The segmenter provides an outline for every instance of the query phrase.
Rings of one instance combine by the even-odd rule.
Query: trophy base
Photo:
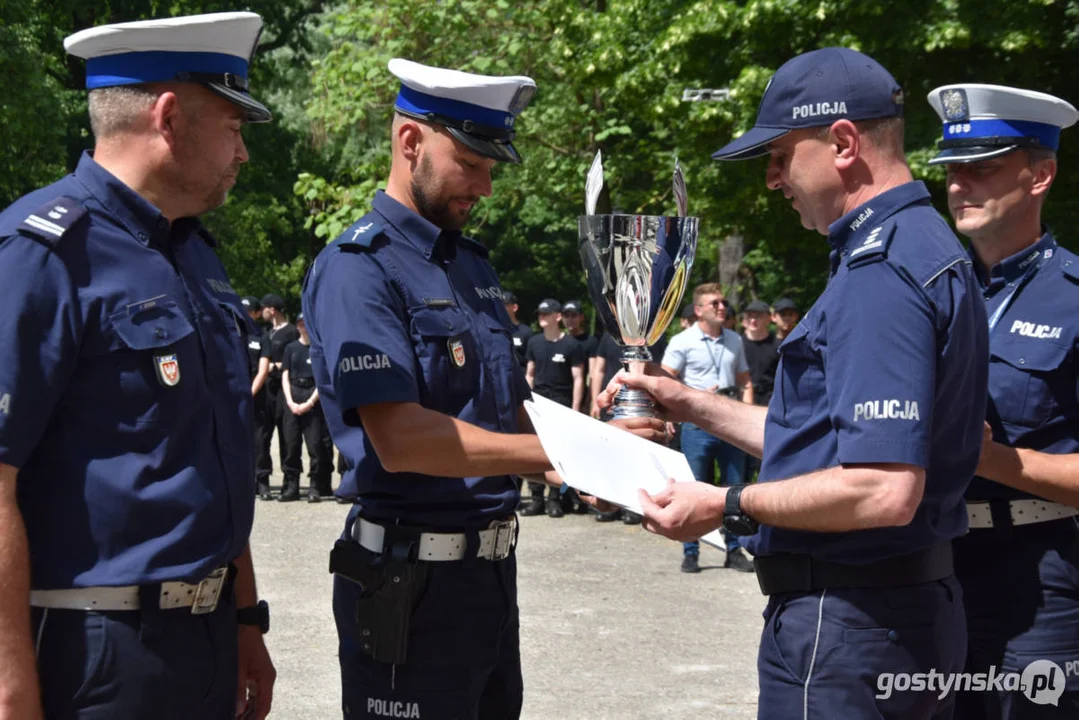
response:
[[[657,405],[650,394],[642,390],[633,389],[622,387],[615,396],[611,412],[612,420],[642,417],[659,417]]]

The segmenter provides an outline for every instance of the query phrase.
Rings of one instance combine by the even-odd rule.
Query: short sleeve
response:
[[[282,360],[282,371],[290,371],[291,369],[293,354],[293,344],[291,343],[285,347]]]
[[[526,360],[533,362],[537,361],[536,344],[536,338],[538,335],[528,339],[526,347]]]
[[[570,362],[571,366],[585,365],[588,356],[587,356],[583,346],[580,343],[574,342],[570,355]]]
[[[736,364],[738,373],[742,373],[749,372],[750,370],[746,355],[744,342],[739,339]]]
[[[305,319],[321,349],[341,411],[349,421],[355,408],[372,404],[395,402],[420,402],[414,346],[403,301],[375,260],[365,254],[327,250],[317,261],[316,274],[304,297]]]
[[[19,468],[25,465],[48,427],[53,411],[64,392],[78,363],[83,325],[77,299],[77,290],[63,262],[49,249],[34,240],[17,235],[0,241],[0,286],[3,290],[5,309],[0,315],[0,462]]]
[[[677,335],[668,345],[663,355],[661,364],[674,370],[680,376],[685,366],[685,351]]]
[[[271,356],[271,351],[272,343],[266,331],[264,330],[259,339],[261,349],[260,350],[260,358],[264,358],[269,359]]]
[[[850,270],[826,312],[825,380],[830,412],[838,435],[838,458],[840,463],[902,463],[924,468],[928,466],[938,354],[934,310],[923,292],[888,263],[880,262]]]

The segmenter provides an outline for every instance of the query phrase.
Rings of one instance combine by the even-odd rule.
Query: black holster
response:
[[[411,614],[426,584],[427,568],[425,564],[416,562],[415,555],[418,539],[392,538],[391,527],[387,527],[384,553],[373,553],[349,539],[337,540],[330,558],[330,572],[360,585],[361,591],[357,599],[355,620],[362,650],[377,661],[399,665],[406,663]]]

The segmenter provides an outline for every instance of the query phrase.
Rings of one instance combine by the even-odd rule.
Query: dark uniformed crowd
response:
[[[249,542],[256,497],[271,499],[272,438],[277,433],[283,501],[299,500],[303,444],[310,458],[308,500],[330,496],[335,446],[348,518],[329,556],[345,718],[518,718],[523,698],[516,577],[517,516],[594,510],[683,542],[682,571],[697,572],[698,538],[722,528],[728,567],[755,573],[767,602],[758,660],[759,718],[1079,718],[1079,261],[1041,221],[1055,175],[1060,134],[1079,114],[1061,98],[1030,90],[968,83],[935,88],[927,99],[944,124],[935,163],[945,165],[948,211],[965,248],[909,171],[903,149],[905,93],[886,68],[854,49],[826,48],[798,55],[778,69],[763,93],[755,126],[713,155],[720,162],[767,156],[766,187],[789,198],[804,227],[828,238],[827,288],[803,315],[791,299],[747,303],[740,316],[714,282],[695,287],[678,332],[651,349],[655,362],[623,371],[619,338],[589,334],[581,301],[545,299],[535,309],[540,333],[520,322],[518,298],[503,290],[483,244],[461,233],[475,204],[490,194],[495,163],[522,161],[514,144],[516,122],[537,91],[526,76],[484,76],[393,58],[387,68],[400,82],[390,125],[391,169],[367,212],[320,253],[308,271],[294,325],[277,294],[240,299],[199,216],[223,204],[248,156],[240,130],[271,115],[249,92],[248,71],[263,23],[255,13],[235,12],[100,26],[67,37],[65,50],[84,61],[94,144],[71,174],[14,202],[0,219],[0,575],[0,718],[264,718],[270,712],[276,672],[264,644],[270,609],[258,596]],[[658,443],[678,442],[697,479],[640,496],[643,518],[576,492],[554,471],[524,409],[534,393]],[[664,416],[611,420],[612,399],[621,386],[650,392]]]

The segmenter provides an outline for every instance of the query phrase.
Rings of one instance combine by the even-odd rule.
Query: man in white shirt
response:
[[[712,391],[753,404],[753,387],[741,337],[735,332],[724,327],[726,315],[722,290],[718,284],[706,283],[694,289],[693,301],[696,323],[674,337],[663,356],[662,365],[667,372],[678,377],[691,388]],[[738,485],[745,482],[745,455],[743,451],[721,440],[690,423],[683,423],[681,431],[681,447],[698,481],[714,483],[716,462],[720,467],[720,482],[724,485]],[[724,566],[746,572],[753,572],[752,563],[741,550],[736,536],[723,532],[728,546]],[[685,543],[681,571],[691,573],[699,572],[699,544],[695,542]]]

